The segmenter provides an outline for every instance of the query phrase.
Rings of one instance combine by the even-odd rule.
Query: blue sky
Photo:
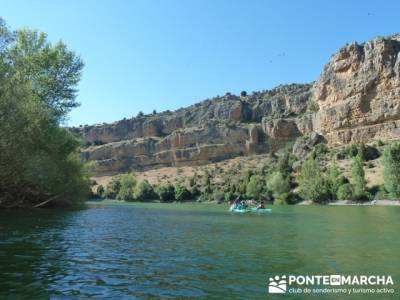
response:
[[[161,111],[168,109],[173,110],[225,92],[238,93],[242,90],[251,91],[268,89],[282,83],[304,83],[317,79],[331,55],[344,45],[353,41],[362,42],[379,35],[389,35],[399,31],[399,21],[400,2],[396,1],[292,0],[261,1],[251,0],[142,0],[67,0],[40,0],[30,1],[11,0],[0,2],[1,15],[12,29],[27,27],[47,32],[51,41],[63,40],[68,46],[81,56],[85,63],[78,99],[82,105],[71,113],[68,124],[73,125],[109,122],[134,116],[140,111],[149,113],[154,109]]]

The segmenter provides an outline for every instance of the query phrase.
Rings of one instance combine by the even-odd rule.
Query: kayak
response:
[[[231,209],[230,211],[238,213],[247,213],[253,211],[250,209],[245,209],[233,208],[235,209]]]
[[[261,209],[253,208],[252,207],[251,212],[256,213],[264,214],[265,213],[271,213],[272,211],[272,209],[267,208]]]
[[[232,205],[229,209],[229,211],[239,213],[246,213],[250,212],[260,214],[272,213],[272,209],[268,208],[261,209],[253,208],[236,208]]]

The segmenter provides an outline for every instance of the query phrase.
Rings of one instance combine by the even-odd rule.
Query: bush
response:
[[[113,178],[107,185],[104,195],[105,198],[114,199],[116,199],[120,189],[121,183],[120,185],[120,180],[116,179],[118,178]]]
[[[396,144],[389,145],[385,147],[383,154],[384,178],[384,186],[388,194],[389,198],[394,199],[400,197],[400,143],[394,143]]]
[[[98,185],[96,189],[96,193],[98,197],[102,198],[104,195],[104,191],[105,193],[104,187],[102,185]]]
[[[260,177],[257,175],[252,175],[246,187],[246,196],[249,198],[258,200],[259,199],[262,192],[262,185],[260,181]]]
[[[296,194],[291,192],[286,192],[288,193],[283,193],[276,197],[274,201],[274,206],[275,204],[279,205],[294,204],[298,203],[301,199]]]
[[[352,174],[351,183],[353,187],[353,196],[357,199],[362,199],[365,197],[366,193],[366,184],[365,173],[363,167],[363,161],[361,155],[356,155],[358,156],[354,157],[353,156],[351,170]]]
[[[158,186],[155,190],[156,194],[157,194],[160,200],[164,202],[171,201],[175,200],[175,189],[173,185],[169,184],[167,185]]]
[[[338,200],[352,200],[353,198],[353,189],[351,185],[352,184],[346,183],[340,186],[339,187],[336,195]]]
[[[328,152],[328,148],[325,144],[321,143],[319,144],[317,144],[314,148],[313,152],[314,152],[316,157],[320,157],[327,153]]]
[[[299,184],[299,189],[300,195],[303,199],[307,200],[311,200],[315,202],[323,202],[329,200],[329,186],[328,182],[321,172],[321,168],[318,161],[312,158],[308,158],[303,164],[298,178]]]
[[[286,202],[286,203],[291,204],[295,204],[301,201],[301,199],[296,193],[291,192],[283,194],[285,198]]]
[[[330,165],[328,175],[328,184],[329,192],[333,201],[337,196],[338,188],[342,185],[348,182],[347,178],[340,174],[340,172],[338,168],[337,163],[335,158],[333,158]]]
[[[224,194],[224,200],[227,202],[231,201],[235,199],[235,195],[234,192],[230,191],[226,192]]]
[[[189,192],[191,193],[191,198],[194,199],[198,197],[201,193],[201,192],[197,186],[193,186],[192,188],[189,188]]]
[[[271,191],[274,198],[278,198],[281,194],[288,193],[290,190],[290,182],[289,178],[284,176],[281,172],[277,171],[270,176],[270,177],[267,182],[267,187],[269,191]]]
[[[220,189],[215,189],[213,193],[213,200],[218,202],[222,202],[224,200],[224,196],[225,196],[223,192],[224,191],[218,190]]]
[[[191,196],[191,194],[189,190],[184,186],[180,185],[177,185],[175,189],[175,199],[178,201],[182,201],[189,200]]]
[[[276,205],[284,205],[288,204],[286,200],[287,200],[288,194],[285,193],[285,194],[278,195],[280,196],[276,198],[275,199],[273,204]]]
[[[351,144],[347,149],[348,154],[350,157],[354,157],[358,155],[358,145],[356,144]]]
[[[313,101],[310,101],[308,107],[309,110],[313,112],[317,112],[319,110],[319,106],[317,102]]]
[[[354,157],[358,156],[360,157],[362,161],[366,161],[373,160],[379,157],[380,155],[379,150],[372,146],[366,145],[362,143],[363,144],[353,144],[349,146],[347,150],[348,154],[350,157]]]
[[[379,158],[381,155],[378,149],[372,146],[367,145],[364,149],[364,160],[367,161],[373,160]]]
[[[139,111],[136,117],[139,118],[144,117],[144,113],[141,111]]]
[[[206,171],[204,177],[204,193],[206,194],[210,194],[212,193],[211,182],[211,177],[208,171]]]
[[[137,184],[134,189],[134,199],[141,201],[152,200],[156,197],[153,188],[147,180],[145,179]]]
[[[237,187],[237,194],[243,196],[247,195],[246,194],[246,192],[247,184],[245,182],[240,182]]]
[[[287,150],[278,158],[276,169],[276,170],[285,176],[289,175],[291,173],[292,169],[292,167],[290,163],[290,155]]]
[[[136,180],[134,175],[132,174],[125,174],[121,176],[120,183],[120,187],[119,191],[117,195],[117,199],[126,201],[130,201],[134,200],[134,191],[136,184]]]

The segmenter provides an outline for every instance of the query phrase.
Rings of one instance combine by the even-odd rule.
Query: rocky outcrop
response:
[[[306,126],[300,125],[302,120],[295,117],[305,113],[309,99],[311,85],[292,85],[280,86],[270,91],[257,92],[249,96],[240,97],[229,94],[204,101],[189,107],[172,112],[165,112],[158,114],[142,116],[109,124],[86,126],[71,129],[81,137],[87,147],[83,151],[83,156],[86,161],[92,161],[96,174],[109,174],[167,166],[194,165],[204,164],[241,155],[266,152],[279,148],[288,140],[300,135]]]
[[[395,35],[387,38],[377,38],[363,44],[354,43],[343,48],[336,54],[326,66],[320,78],[313,86],[313,99],[318,104],[317,123],[315,129],[326,137],[330,143],[345,143],[369,141],[371,139],[396,139],[400,137],[399,127],[400,121],[400,35]]]
[[[195,165],[208,163],[237,156],[272,151],[297,138],[305,135],[313,141],[321,139],[332,144],[367,142],[373,139],[400,139],[400,34],[385,38],[377,38],[363,44],[353,43],[339,50],[325,67],[319,79],[311,85],[307,84],[295,84],[279,86],[273,89],[242,96],[236,96],[228,93],[222,97],[216,97],[176,111],[125,119],[114,123],[79,127],[71,130],[81,137],[87,147],[82,151],[85,160],[94,162],[96,172],[104,174],[115,173],[166,166]],[[304,155],[310,145],[296,143],[297,155]]]
[[[178,166],[185,165],[198,165],[230,158],[241,155],[258,152],[262,152],[266,150],[267,144],[261,141],[261,137],[256,135],[263,133],[259,128],[244,126],[229,126],[218,124],[213,124],[197,128],[188,128],[184,130],[178,130],[167,136],[162,138],[158,137],[149,137],[133,139],[116,142],[108,143],[104,145],[90,147],[83,150],[83,156],[85,160],[95,162],[95,169],[97,173],[105,173],[110,174],[133,170],[143,170],[156,167]]]

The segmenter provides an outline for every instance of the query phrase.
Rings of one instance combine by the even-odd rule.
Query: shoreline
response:
[[[305,200],[296,204],[297,205],[311,205],[332,206],[400,206],[400,200],[375,200],[363,202],[358,202],[350,200],[339,200],[332,202],[331,202],[324,204],[316,204],[309,200]]]
[[[309,200],[305,200],[296,204],[293,204],[293,206],[309,206],[313,205],[324,206],[400,206],[400,200],[375,200],[364,202],[357,202],[349,200],[339,200],[323,204],[318,204],[313,202]],[[100,204],[100,203],[107,204],[118,204],[141,203],[148,203],[171,204],[217,204],[221,205],[225,204],[228,205],[230,204],[225,202],[219,203],[216,201],[199,202],[194,200],[193,201],[177,202],[178,201],[172,202],[150,201],[143,202],[139,201],[131,201],[133,202],[110,199],[100,199],[96,200],[90,200],[85,202]],[[249,205],[254,205],[255,201],[249,200]],[[266,204],[269,206],[275,206],[272,204]]]

